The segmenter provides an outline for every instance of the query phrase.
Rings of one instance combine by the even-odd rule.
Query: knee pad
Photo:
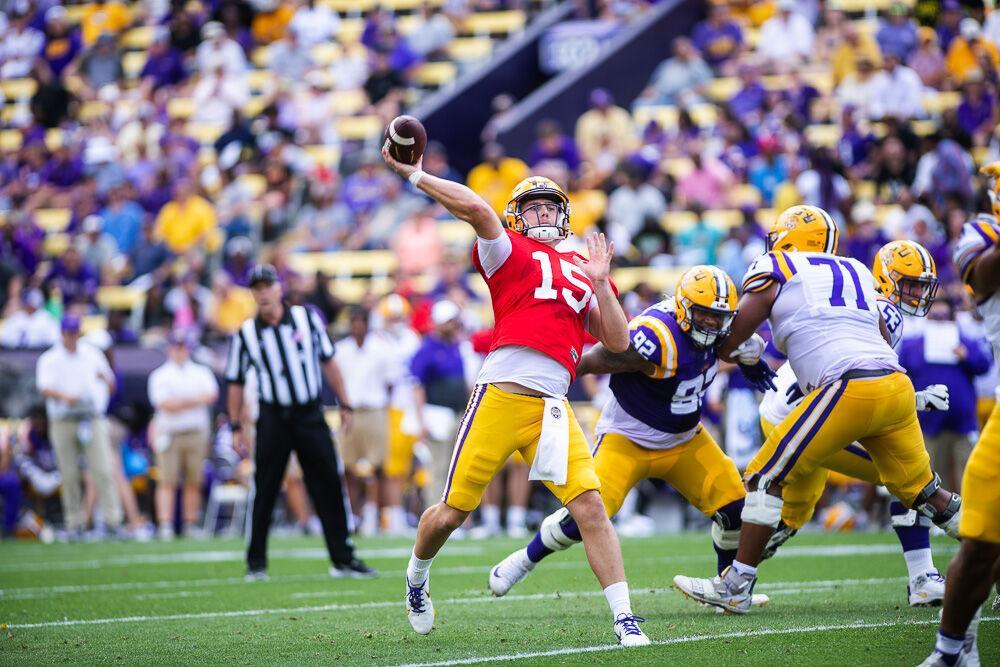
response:
[[[563,523],[572,521],[569,511],[564,507],[546,517],[542,522],[539,532],[543,543],[546,547],[554,551],[562,551],[579,542],[579,540],[574,539],[567,535],[563,528]]]
[[[913,502],[912,509],[928,518],[936,525],[944,530],[948,535],[957,539],[961,505],[961,497],[953,491],[945,509],[938,511],[928,502],[941,487],[941,481],[939,475],[935,473],[933,479],[921,491]]]
[[[902,503],[895,501],[890,504],[890,523],[893,528],[918,527],[929,528],[932,524],[931,519],[915,510],[906,508]]]
[[[733,550],[738,548],[740,530],[742,523],[741,513],[744,507],[744,500],[740,499],[722,507],[712,516],[713,522],[711,528],[712,539],[716,547],[722,550]]]
[[[768,494],[765,490],[757,490],[748,492],[745,499],[741,517],[743,521],[776,528],[780,522],[783,503],[782,498]]]

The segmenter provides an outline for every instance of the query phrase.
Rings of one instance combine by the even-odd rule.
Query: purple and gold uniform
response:
[[[598,442],[594,453],[596,470],[601,482],[601,494],[610,517],[616,513],[628,492],[642,479],[649,477],[665,480],[707,516],[712,516],[721,508],[744,497],[745,493],[738,469],[700,423],[702,397],[716,375],[717,361],[714,349],[697,347],[677,324],[672,301],[663,301],[649,308],[630,322],[630,337],[634,350],[657,367],[652,375],[634,372],[611,375],[612,397],[604,407],[596,428]]]

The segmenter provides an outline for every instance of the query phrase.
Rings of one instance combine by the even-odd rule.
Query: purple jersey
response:
[[[656,365],[656,372],[651,376],[636,372],[611,375],[610,387],[615,400],[622,410],[634,419],[659,432],[673,434],[686,433],[697,426],[701,417],[702,397],[716,375],[717,360],[714,348],[703,349],[694,345],[676,322],[672,301],[663,301],[648,308],[630,322],[630,338],[633,346],[641,356]]]

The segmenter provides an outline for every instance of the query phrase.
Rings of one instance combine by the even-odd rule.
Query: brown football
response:
[[[406,164],[414,165],[422,155],[426,146],[427,136],[425,128],[417,118],[409,115],[400,115],[393,119],[386,128],[384,136],[385,144],[393,158]]]

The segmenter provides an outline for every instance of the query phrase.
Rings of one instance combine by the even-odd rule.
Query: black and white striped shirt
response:
[[[322,378],[320,363],[334,356],[334,348],[319,316],[315,311],[296,305],[286,306],[283,318],[276,326],[267,325],[259,318],[248,319],[232,337],[224,378],[229,382],[244,384],[247,370],[253,365],[257,375],[259,396],[262,403],[285,406],[300,406],[319,400],[322,388]]]

